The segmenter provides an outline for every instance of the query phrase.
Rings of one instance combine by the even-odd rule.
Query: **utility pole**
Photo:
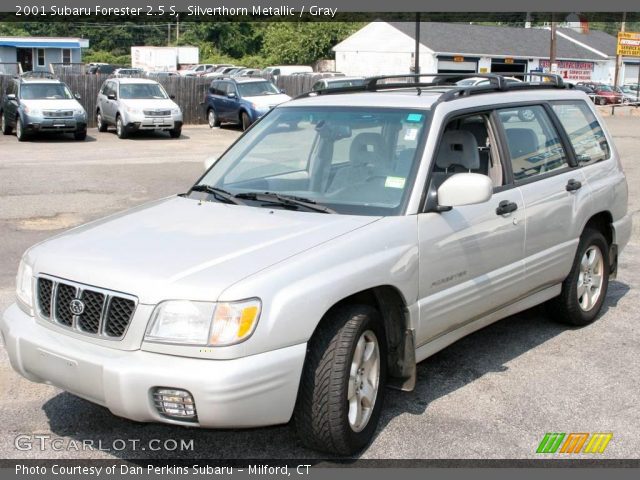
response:
[[[168,23],[168,33],[167,42],[167,46],[170,46],[171,40],[171,23]]]
[[[415,34],[415,42],[414,65],[414,74],[420,74],[420,16],[420,12],[416,13]],[[419,78],[417,76],[414,81],[419,84]]]
[[[616,56],[616,61],[614,79],[614,87],[619,86],[619,78],[620,70],[622,62],[622,56],[618,54]],[[623,12],[622,16],[622,20],[620,28],[620,32],[625,32],[626,24],[626,12]]]
[[[557,58],[557,23],[555,20],[555,15],[556,14],[552,13],[550,45],[550,63],[549,67],[550,69],[550,73],[556,73],[554,66],[557,61],[556,56]]]
[[[179,14],[177,14],[176,17],[176,44],[179,44],[180,28],[179,18]]]

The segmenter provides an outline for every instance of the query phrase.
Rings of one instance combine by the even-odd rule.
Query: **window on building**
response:
[[[588,165],[606,159],[610,158],[610,149],[603,130],[597,120],[594,114],[584,102],[580,101],[573,102],[561,102],[553,104],[553,108],[555,112],[566,131],[570,139],[578,161],[582,165]]]
[[[46,66],[45,63],[45,50],[40,48],[38,49],[37,50],[37,64],[39,67],[43,67]]]
[[[71,63],[71,49],[62,49],[62,63],[66,65],[72,64]]]

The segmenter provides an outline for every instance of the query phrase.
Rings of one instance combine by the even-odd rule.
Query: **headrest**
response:
[[[349,157],[351,162],[355,164],[373,163],[375,164],[380,162],[384,157],[384,142],[381,134],[369,132],[357,134],[351,143]]]
[[[530,154],[538,152],[538,138],[536,134],[532,129],[524,128],[511,128],[506,130],[506,134],[508,142],[509,149],[512,157],[515,158],[521,157]]]
[[[476,170],[480,168],[480,158],[478,148],[478,144],[474,135],[468,131],[460,130],[452,130],[450,131],[445,131],[442,138],[441,144],[436,157],[436,165],[442,169],[447,169],[453,165],[459,165],[469,170]]]

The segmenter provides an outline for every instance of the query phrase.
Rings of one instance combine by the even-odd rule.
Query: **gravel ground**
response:
[[[420,364],[416,390],[408,394],[389,390],[379,432],[371,446],[360,455],[364,458],[497,458],[534,458],[536,447],[546,432],[610,432],[614,434],[603,458],[640,458],[640,378],[638,313],[640,306],[640,117],[622,116],[606,118],[624,162],[630,189],[630,211],[635,212],[633,240],[621,256],[618,280],[612,282],[600,320],[585,328],[573,329],[553,324],[539,308],[505,319],[460,341]],[[92,129],[86,142],[50,138],[19,145],[15,137],[0,137],[0,312],[13,301],[13,282],[21,253],[29,246],[61,230],[143,202],[185,190],[202,171],[203,158],[221,153],[240,133],[230,128],[186,127],[179,141],[156,133],[122,141],[112,133],[101,134]],[[11,371],[4,348],[0,353],[0,458],[298,458],[318,456],[300,446],[290,426],[245,430],[200,430],[132,422],[111,415],[109,411],[49,386],[30,383]],[[58,448],[46,440],[44,452],[35,441],[31,450],[16,450],[15,437],[19,435],[48,435]],[[171,440],[193,442],[193,449],[176,450]],[[93,442],[93,449],[76,451],[77,442]]]

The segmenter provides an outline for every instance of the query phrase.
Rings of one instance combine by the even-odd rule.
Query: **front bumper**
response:
[[[36,116],[29,116],[23,114],[22,117],[25,130],[30,133],[49,133],[66,133],[85,132],[87,129],[87,121],[86,116],[78,117],[51,118]]]
[[[0,322],[0,333],[3,338],[12,367],[20,374],[31,381],[53,385],[107,408],[116,415],[140,422],[159,422],[204,427],[227,428],[265,426],[288,422],[293,412],[307,344],[300,344],[261,354],[230,360],[212,360],[180,357],[141,351],[123,351],[100,346],[43,328],[14,304],[6,310]],[[189,391],[194,398],[198,417],[196,422],[175,420],[162,416],[153,405],[152,392],[154,387],[180,388]]]
[[[182,115],[163,116],[153,117],[152,116],[136,115],[129,114],[126,118],[125,126],[129,132],[133,132],[143,130],[180,130],[183,124],[183,119]]]

